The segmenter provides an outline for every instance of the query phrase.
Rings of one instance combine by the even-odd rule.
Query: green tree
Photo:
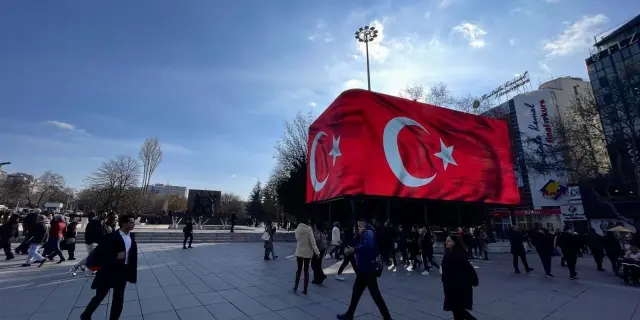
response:
[[[262,202],[262,186],[259,180],[254,186],[249,196],[249,202],[247,205],[247,214],[251,216],[251,217],[260,221],[264,220],[264,210]]]

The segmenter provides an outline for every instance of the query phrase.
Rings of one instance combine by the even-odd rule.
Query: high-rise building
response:
[[[590,58],[585,61],[605,134],[609,156],[611,161],[612,167],[621,169],[620,176],[637,177],[640,170],[640,14],[595,42]]]

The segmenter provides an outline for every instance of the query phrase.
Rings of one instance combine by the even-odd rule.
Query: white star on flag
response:
[[[338,136],[336,140],[335,136],[332,136],[333,140],[333,145],[329,155],[333,157],[333,166],[335,166],[336,157],[342,156],[341,152],[339,148],[340,138],[340,136]]]
[[[448,164],[452,164],[457,166],[457,164],[455,160],[452,155],[454,147],[453,145],[447,147],[442,140],[443,139],[440,139],[441,151],[437,153],[433,154],[442,160],[445,171],[446,170],[448,166]]]

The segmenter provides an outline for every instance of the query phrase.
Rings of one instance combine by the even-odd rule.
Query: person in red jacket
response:
[[[66,230],[66,223],[63,215],[54,215],[54,219],[51,223],[51,226],[49,232],[49,238],[47,244],[47,252],[51,252],[47,255],[48,260],[52,260],[57,255],[61,259],[56,263],[60,264],[66,260],[64,257],[60,248],[60,245],[64,238],[64,234]],[[43,265],[46,260],[44,260],[40,263],[39,267]]]

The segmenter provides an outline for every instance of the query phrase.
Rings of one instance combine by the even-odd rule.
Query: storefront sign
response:
[[[569,187],[568,190],[568,200],[573,203],[574,202],[578,202],[582,203],[580,188],[577,186],[573,186],[575,187]]]
[[[608,51],[608,55],[613,53],[629,46],[640,41],[640,33],[637,32],[618,42],[613,44],[606,49],[604,50],[595,54],[592,59],[595,61],[599,60],[601,52],[605,51],[605,50]]]
[[[530,82],[528,71],[526,71],[523,75],[519,76],[512,80],[508,81],[502,85],[492,91],[491,93],[483,95],[480,100],[483,101],[493,97],[500,97],[509,93],[521,87]]]
[[[584,209],[582,204],[572,204],[570,205],[565,205],[560,207],[562,224],[566,222],[573,221],[580,221],[587,220],[584,213]]]
[[[560,215],[562,211],[558,208],[550,208],[546,209],[542,209],[520,210],[514,210],[514,216],[518,216],[539,215]],[[506,217],[510,216],[509,211],[496,211],[491,213],[492,216],[499,217]]]

